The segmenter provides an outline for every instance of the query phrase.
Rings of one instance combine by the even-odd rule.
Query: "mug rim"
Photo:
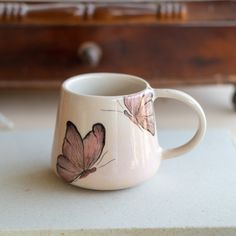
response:
[[[76,96],[81,96],[95,98],[118,98],[120,97],[134,95],[138,93],[144,92],[146,89],[151,88],[150,84],[144,79],[138,76],[134,75],[127,74],[123,73],[97,72],[95,73],[86,73],[80,74],[70,77],[63,82],[61,86],[62,90],[70,94],[72,94]],[[82,93],[76,92],[69,88],[69,86],[72,82],[76,81],[81,80],[87,77],[91,77],[92,76],[118,76],[127,77],[128,80],[133,80],[138,81],[141,85],[141,82],[144,86],[144,88],[139,90],[139,91],[126,94],[116,95],[98,95]]]

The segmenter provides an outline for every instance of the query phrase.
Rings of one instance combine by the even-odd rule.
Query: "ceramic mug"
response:
[[[138,77],[124,74],[108,73],[93,73],[75,76],[65,81],[62,86],[61,95],[57,117],[52,155],[52,167],[57,175],[67,182],[74,185],[84,188],[100,190],[112,190],[130,187],[138,184],[152,177],[157,171],[161,161],[170,158],[186,153],[195,147],[203,137],[206,129],[206,121],[204,113],[200,105],[190,96],[180,91],[171,89],[154,89],[144,80]],[[163,149],[158,142],[154,108],[153,103],[157,98],[170,98],[178,100],[188,105],[195,111],[199,121],[197,131],[191,140],[179,147],[171,149]]]

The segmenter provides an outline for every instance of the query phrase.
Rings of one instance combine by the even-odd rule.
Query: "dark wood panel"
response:
[[[236,50],[235,46],[236,32],[236,27],[187,27],[148,25],[119,25],[115,26],[103,25],[89,26],[51,27],[24,27],[16,26],[0,27],[0,86],[12,85],[25,86],[27,84],[41,86],[48,84],[54,86],[64,79],[73,75],[82,73],[104,71],[128,73],[138,75],[148,79],[151,83],[156,85],[161,84],[217,83],[236,82],[234,75],[236,74]],[[84,42],[94,42],[102,49],[102,58],[98,65],[94,67],[88,65],[80,60],[78,56],[78,50]]]

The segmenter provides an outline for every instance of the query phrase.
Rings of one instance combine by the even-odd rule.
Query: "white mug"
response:
[[[144,80],[138,77],[124,74],[108,73],[92,73],[75,76],[65,81],[62,86],[61,95],[58,111],[55,131],[52,155],[52,167],[56,174],[69,183],[83,188],[101,190],[112,190],[125,188],[137,185],[153,176],[157,171],[161,161],[170,158],[186,153],[195,147],[203,137],[206,129],[206,119],[203,111],[200,105],[190,96],[180,91],[171,89],[154,89]],[[160,97],[165,98],[173,98],[189,105],[196,113],[198,117],[198,128],[195,134],[191,140],[179,147],[171,149],[163,149],[158,142],[154,108],[153,102]]]

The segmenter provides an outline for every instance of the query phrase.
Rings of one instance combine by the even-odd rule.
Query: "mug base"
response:
[[[156,175],[156,172],[151,175],[150,175],[146,178],[142,180],[137,181],[130,183],[132,182],[120,184],[115,184],[107,186],[96,186],[92,185],[88,186],[87,184],[81,184],[83,183],[78,184],[78,182],[73,183],[73,182],[70,184],[76,187],[82,188],[83,189],[99,191],[113,191],[125,189],[132,188],[140,185],[144,183],[150,179],[155,175]]]

